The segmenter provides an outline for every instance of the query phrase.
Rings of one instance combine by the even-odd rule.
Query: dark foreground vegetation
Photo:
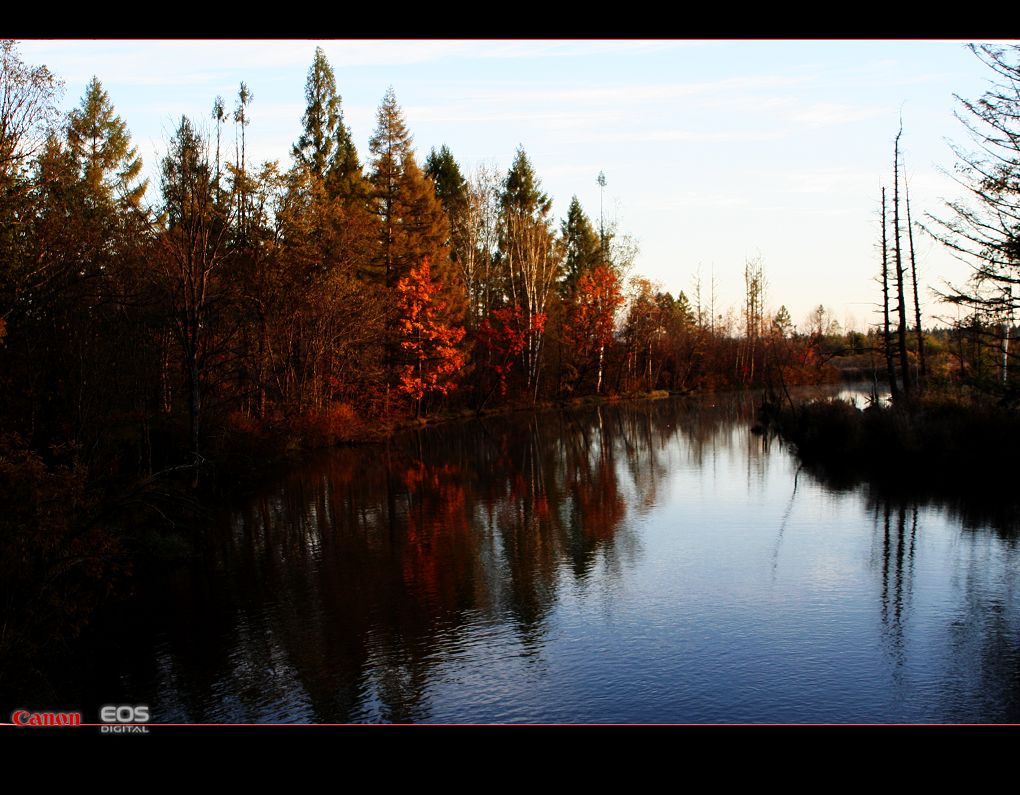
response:
[[[1015,500],[1015,467],[1009,464],[1009,457],[1020,445],[1020,418],[1014,410],[984,403],[932,395],[908,407],[872,405],[862,408],[842,399],[825,400],[792,407],[777,407],[771,404],[763,408],[762,415],[778,426],[783,437],[794,444],[804,464],[826,468],[835,478],[868,479],[883,485]]]

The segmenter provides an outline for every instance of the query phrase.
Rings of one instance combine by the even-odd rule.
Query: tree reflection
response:
[[[652,488],[664,467],[654,453],[679,426],[675,418],[614,409],[501,418],[410,433],[371,450],[342,450],[321,458],[231,512],[225,532],[210,533],[204,568],[193,570],[191,583],[180,583],[180,595],[192,594],[192,604],[170,616],[168,669],[162,676],[162,703],[176,703],[184,720],[225,719],[214,705],[218,691],[230,690],[234,700],[217,708],[243,720],[353,721],[358,720],[419,721],[431,719],[430,692],[437,666],[466,652],[472,632],[510,619],[521,659],[541,654],[564,571],[580,582],[591,576],[596,560],[611,562],[628,509],[619,479],[620,455],[641,475],[638,490]],[[623,441],[637,422],[646,426],[646,442]]]

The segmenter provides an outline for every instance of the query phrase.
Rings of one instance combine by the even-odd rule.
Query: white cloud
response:
[[[822,127],[840,125],[858,122],[887,113],[884,109],[872,106],[864,106],[827,102],[811,103],[806,107],[793,113],[791,117],[793,121],[815,127]]]

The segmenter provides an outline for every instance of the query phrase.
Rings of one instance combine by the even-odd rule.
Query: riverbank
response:
[[[1020,446],[1020,417],[1014,410],[938,395],[899,405],[872,405],[862,408],[843,400],[821,400],[791,407],[765,403],[759,413],[759,423],[792,444],[804,465],[823,469],[826,475],[839,481],[865,480],[886,487],[934,492],[962,497],[984,497],[1015,502],[1015,468],[1008,464],[1008,456]]]
[[[248,489],[268,476],[272,476],[282,467],[293,465],[310,453],[331,448],[380,444],[400,433],[445,424],[469,421],[486,417],[574,408],[585,406],[695,395],[654,389],[649,392],[586,396],[553,400],[509,402],[477,410],[468,408],[435,412],[423,417],[393,416],[369,420],[359,417],[352,408],[343,404],[323,413],[260,421],[240,416],[232,416],[214,442],[209,469],[210,478],[205,483],[206,493],[227,494]]]

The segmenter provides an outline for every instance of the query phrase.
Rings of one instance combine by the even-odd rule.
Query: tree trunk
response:
[[[912,276],[917,346],[920,370],[920,387],[925,383],[927,374],[923,332],[919,305],[917,272],[913,237],[908,185],[905,176],[904,180],[906,209],[908,228],[908,238],[910,249],[910,257]]]
[[[899,139],[902,133],[902,127],[895,138],[894,158],[894,236],[896,271],[898,294],[898,305],[897,309],[899,321],[897,334],[903,387],[904,393],[909,397],[911,390],[911,382],[906,337],[906,315],[904,285],[904,275],[901,246],[899,217],[898,178],[899,151],[898,147]]]
[[[893,358],[890,325],[888,267],[888,254],[885,191],[884,186],[881,191],[882,252],[883,318],[883,345],[891,394],[894,401],[898,398],[898,389]]]

